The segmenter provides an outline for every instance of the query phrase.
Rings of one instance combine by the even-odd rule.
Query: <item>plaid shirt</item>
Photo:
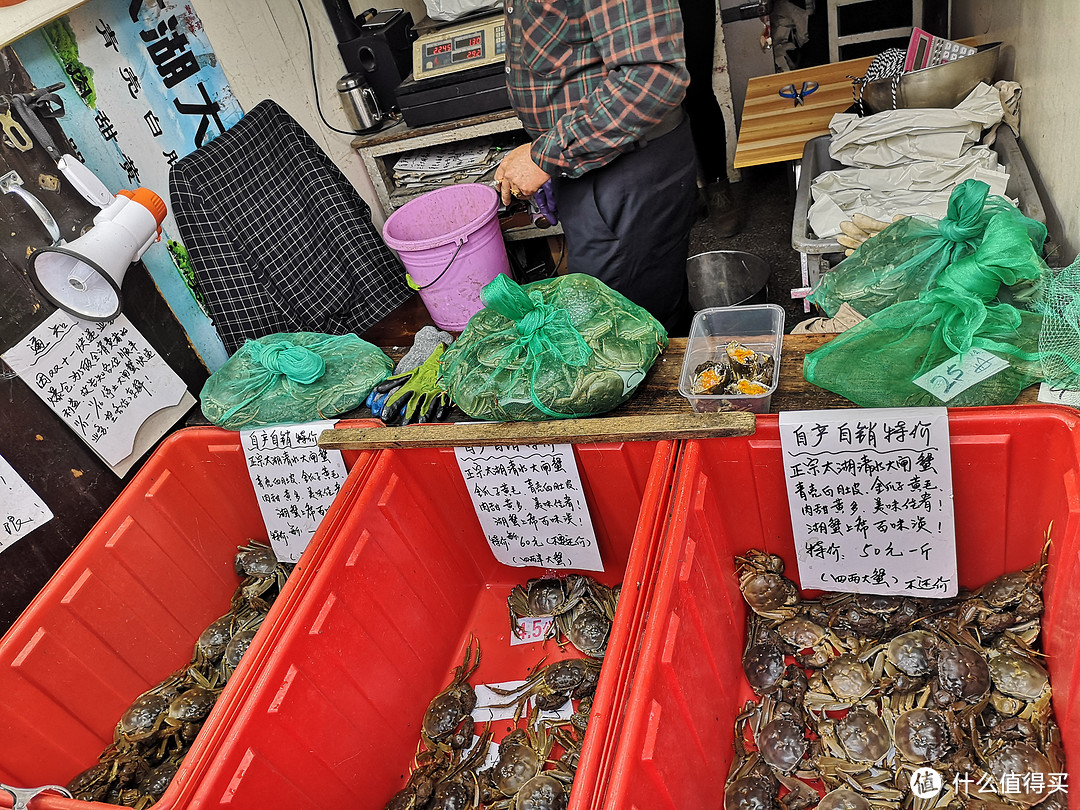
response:
[[[508,40],[507,59],[508,87],[515,110],[533,140],[531,158],[549,174],[573,178],[607,163],[639,142],[643,134],[683,101],[688,81],[680,13],[676,0],[504,0]]]

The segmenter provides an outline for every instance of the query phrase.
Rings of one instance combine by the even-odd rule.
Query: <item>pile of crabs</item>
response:
[[[242,578],[231,599],[229,612],[209,625],[197,639],[190,663],[138,697],[122,715],[115,727],[114,740],[99,757],[99,762],[73,778],[67,787],[75,798],[142,809],[153,805],[167,789],[226,683],[231,677],[284,584],[293,566],[279,563],[269,545],[251,539],[234,555],[234,569]]]
[[[814,600],[802,600],[795,584],[785,576],[782,558],[754,550],[738,559],[741,591],[749,608],[743,670],[759,701],[748,701],[735,721],[735,759],[725,787],[725,810],[877,810],[881,808],[1042,808],[1056,810],[1066,807],[1065,765],[1060,730],[1052,715],[1050,679],[1038,652],[1048,540],[1039,563],[1021,571],[1005,574],[978,589],[948,600],[828,593]]]
[[[562,578],[534,579],[513,588],[508,598],[511,632],[521,637],[519,618],[552,618],[545,641],[551,637],[563,647],[567,642],[586,657],[564,659],[544,666],[541,658],[521,685],[514,688],[487,687],[508,701],[487,708],[514,708],[513,727],[499,743],[496,761],[484,768],[493,734],[490,722],[476,735],[473,714],[478,702],[473,683],[468,682],[481,666],[480,643],[468,642],[461,665],[455,668],[451,682],[432,699],[423,716],[418,749],[406,785],[387,802],[385,810],[463,810],[467,808],[494,810],[565,810],[584,742],[590,711],[617,606],[620,586],[609,587],[585,575],[570,574]],[[540,712],[556,712],[570,701],[577,702],[569,719],[541,719]]]

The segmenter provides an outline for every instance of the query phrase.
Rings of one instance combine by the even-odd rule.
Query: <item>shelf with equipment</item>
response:
[[[502,110],[461,119],[418,127],[409,127],[403,121],[376,133],[360,136],[353,140],[352,146],[361,157],[384,211],[388,215],[405,203],[430,189],[430,187],[399,187],[394,178],[394,165],[403,154],[416,150],[449,144],[458,144],[481,138],[491,137],[495,143],[511,145],[528,142],[528,138],[519,120],[511,110]],[[508,241],[555,235],[562,232],[559,226],[540,230],[532,225],[503,231],[503,237]]]

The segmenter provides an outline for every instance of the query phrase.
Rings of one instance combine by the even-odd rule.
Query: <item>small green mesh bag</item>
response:
[[[900,301],[913,300],[922,292],[933,287],[938,274],[952,263],[973,253],[981,242],[988,223],[996,216],[1006,214],[1016,218],[1027,230],[1036,251],[1040,254],[1046,237],[1046,225],[1023,216],[1013,204],[1004,198],[987,194],[990,188],[986,183],[972,179],[959,184],[951,194],[945,219],[937,221],[908,217],[890,225],[873,238],[868,239],[849,257],[823,276],[809,298],[832,318],[845,301],[865,317]]]
[[[1039,342],[1043,315],[1022,303],[1044,284],[1050,270],[1036,253],[1025,224],[1008,212],[992,217],[977,250],[940,270],[934,288],[921,292],[915,300],[902,301],[879,311],[804,358],[804,376],[808,381],[839,394],[864,407],[940,406],[942,401],[913,382],[921,375],[973,347],[982,348],[1008,361],[1008,367],[949,399],[948,406],[1010,404],[1023,389],[1044,377]]]
[[[202,413],[212,424],[235,430],[280,424],[301,423],[333,417],[359,406],[375,386],[387,377],[394,364],[380,349],[352,334],[338,336],[316,333],[298,332],[273,334],[245,342],[205,384],[200,395]]]
[[[473,418],[502,421],[528,421],[596,415],[608,411],[629,399],[668,342],[665,329],[650,313],[589,275],[573,274],[520,286],[502,274],[482,289],[485,308],[473,316],[459,339],[443,355],[440,380],[458,407]]]
[[[1051,387],[1071,391],[1080,390],[1080,256],[1070,266],[1053,270],[1041,302],[1044,315],[1040,344],[1046,383]]]

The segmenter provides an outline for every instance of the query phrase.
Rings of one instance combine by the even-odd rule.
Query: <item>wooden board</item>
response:
[[[534,422],[501,423],[469,422],[416,425],[393,428],[358,428],[327,430],[319,438],[320,447],[337,450],[388,449],[453,446],[482,446],[520,444],[599,443],[669,439],[684,439],[751,435],[755,432],[756,416],[750,412],[694,413],[662,414],[636,416],[583,418]]]
[[[859,407],[849,400],[806,381],[802,372],[805,355],[832,340],[834,335],[789,335],[784,336],[781,352],[779,381],[770,403],[770,412],[811,410]],[[663,414],[692,414],[689,403],[678,392],[678,383],[687,342],[686,338],[672,338],[667,349],[658,359],[633,397],[606,416],[610,417]],[[377,325],[360,336],[381,347],[395,360],[404,354],[412,344],[417,329],[430,321],[419,296],[413,296]],[[1038,386],[1031,386],[1020,394],[1017,404],[1037,402]],[[352,417],[371,416],[364,408],[346,415]],[[453,418],[467,419],[466,415],[456,412]]]
[[[851,76],[862,77],[875,57],[869,56],[749,79],[734,160],[735,168],[793,160],[801,160],[805,143],[812,138],[829,133],[829,122],[835,114],[843,112],[853,105]],[[804,81],[816,81],[820,86],[797,107],[792,100],[779,96],[779,90],[791,84],[800,89]],[[978,38],[963,38],[960,43],[978,45]]]
[[[863,76],[874,56],[851,60],[749,79],[733,166],[739,168],[776,162],[801,159],[805,143],[812,138],[829,132],[829,123],[833,116],[848,109],[853,104],[851,76]],[[779,96],[779,90],[791,84],[800,89],[803,81],[816,81],[820,86],[797,107],[792,100]]]

